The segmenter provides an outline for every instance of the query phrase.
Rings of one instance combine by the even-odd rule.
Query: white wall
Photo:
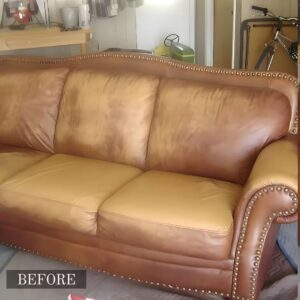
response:
[[[129,7],[124,10],[120,12],[118,16],[113,18],[97,18],[92,21],[93,40],[91,46],[92,52],[102,51],[108,48],[118,48],[135,49],[137,45],[136,34],[136,13],[134,8]]]
[[[194,49],[195,45],[195,0],[145,0],[145,4],[142,6],[136,9],[137,44],[138,49],[153,50],[158,45],[162,43],[167,35],[174,33],[178,34],[182,43],[190,46]]]

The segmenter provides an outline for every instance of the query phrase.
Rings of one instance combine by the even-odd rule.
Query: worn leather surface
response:
[[[204,178],[157,171],[151,171],[143,174],[130,182],[107,199],[99,208],[98,229],[98,235],[112,240],[150,249],[154,249],[166,252],[208,259],[225,259],[229,257],[233,232],[233,212],[241,193],[241,186],[225,182]]]
[[[219,269],[232,271],[233,265],[233,259],[219,260],[212,260],[165,252],[132,245],[103,238],[96,235],[89,235],[70,229],[66,229],[58,230],[48,225],[38,223],[35,219],[29,219],[25,216],[16,212],[12,211],[8,213],[2,213],[0,210],[0,224],[4,225],[8,225],[16,228],[22,230],[34,232],[38,234],[55,238],[72,243],[83,245],[88,245],[91,247],[100,248],[105,250],[140,258],[167,263],[198,267]]]
[[[249,190],[256,190],[261,187],[270,184],[283,184],[298,192],[298,163],[298,148],[297,141],[291,139],[287,137],[274,142],[268,146],[263,149],[259,155],[251,172],[251,174],[248,180],[245,188]]]
[[[208,220],[196,199],[203,195],[198,191],[199,177],[191,183],[182,183],[182,194],[178,184],[164,184],[161,178],[149,187],[142,184],[134,191],[122,186],[143,176],[139,169],[119,165],[113,169],[104,167],[105,161],[86,163],[90,159],[76,158],[69,162],[63,154],[43,161],[7,180],[6,189],[0,196],[0,240],[18,245],[53,256],[59,251],[61,258],[109,270],[118,274],[194,288],[231,293],[233,260],[246,206],[254,192],[271,177],[272,183],[294,185],[293,174],[285,173],[294,162],[294,150],[287,144],[282,148],[273,142],[292,129],[297,106],[298,92],[292,77],[281,74],[223,70],[188,65],[150,56],[107,53],[68,59],[26,59],[0,57],[1,74],[39,74],[72,71],[65,93],[56,133],[55,151],[103,159],[146,168],[185,173],[225,181],[212,188],[201,182],[203,194],[209,190],[213,196],[206,194],[205,211],[212,211]],[[241,266],[238,276],[238,296],[248,297],[253,263],[260,234],[269,215],[282,209],[290,209],[290,198],[281,192],[262,197],[254,207],[249,220],[244,247],[240,256]],[[0,132],[4,127],[4,135],[11,143],[26,147],[53,152],[53,137],[48,130],[54,123],[55,104],[50,114],[43,115],[44,111],[19,111],[22,116],[30,117],[29,127],[18,127],[17,133],[9,134],[7,123],[0,122]],[[265,269],[276,237],[277,223],[268,232],[258,273],[255,299],[263,282]],[[232,183],[245,183],[259,152],[268,144],[259,157],[241,195],[233,202],[229,201],[229,186],[238,186]],[[20,91],[30,92],[39,86],[37,80],[21,84],[11,102],[18,103]],[[124,198],[134,216],[129,218],[120,195],[112,202],[119,189],[125,191]],[[74,91],[74,85],[79,85],[86,91],[79,96]],[[149,196],[138,197],[137,190],[149,189]],[[295,216],[279,218],[273,222],[290,222]],[[288,157],[287,167],[280,163],[282,153]],[[102,207],[111,205],[111,209],[120,212],[101,212]],[[39,135],[39,124],[47,124],[45,133]],[[56,90],[43,89],[46,98]],[[176,219],[180,224],[171,223],[173,214],[177,215],[182,212]],[[17,116],[17,105],[13,105],[13,116]],[[144,218],[137,224],[137,214]],[[45,164],[45,168],[39,170],[36,166]],[[217,232],[225,233],[221,239]],[[187,224],[193,229],[187,232]],[[53,160],[55,165],[46,165]]]
[[[153,75],[163,78],[167,78],[182,79],[188,81],[195,81],[204,83],[219,84],[229,86],[256,88],[268,88],[281,93],[287,97],[291,106],[293,116],[290,121],[290,129],[292,130],[298,104],[298,90],[294,83],[296,78],[288,74],[238,70],[223,69],[200,66],[196,66],[162,57],[156,57],[132,53],[118,53],[114,52],[110,53],[106,52],[85,56],[66,58],[39,58],[31,57],[21,58],[13,56],[0,56],[0,62],[1,68],[4,72],[15,68],[24,70],[25,71],[33,67],[39,69],[47,69],[59,67],[67,67],[71,69],[87,69],[94,70],[105,69],[109,71],[116,70],[114,71],[136,72]]]
[[[80,264],[100,271],[102,270],[126,278],[134,278],[136,282],[142,283],[144,281],[156,283],[151,286],[158,288],[168,288],[169,285],[184,288],[187,293],[189,288],[201,290],[202,289],[226,293],[230,293],[232,272],[225,269],[206,267],[188,266],[183,264],[155,261],[130,255],[122,254],[85,244],[71,243],[65,240],[50,237],[46,235],[0,224],[0,237],[1,241],[19,246],[26,249],[30,249],[36,253],[49,256],[63,260],[70,263]],[[174,292],[184,292],[174,288]]]
[[[3,70],[0,66],[0,89],[1,93],[0,100],[0,143],[16,146],[25,147],[46,152],[53,152],[53,141],[60,100],[61,100],[62,91],[68,71],[68,68],[59,68],[48,70],[32,70],[22,71],[17,69]]]
[[[49,154],[31,150],[27,148],[22,148],[16,147],[0,144],[0,183],[12,176],[13,176],[22,170],[48,157]]]
[[[29,220],[33,219],[42,224],[47,224],[57,229],[70,228],[76,231],[83,232],[87,234],[96,234],[97,224],[97,214],[100,204],[118,188],[139,175],[141,171],[135,168],[112,163],[64,155],[55,155],[27,169],[6,181],[0,187],[0,210],[5,213],[13,210],[20,214],[24,214]]]
[[[127,164],[144,168],[150,127],[159,81],[157,77],[132,73],[102,71],[82,70],[71,73],[65,86],[56,133],[55,144],[55,152],[83,156]]]
[[[207,84],[177,80],[163,79],[161,83],[149,141],[148,164],[150,168],[203,176],[240,183],[244,183],[259,152],[268,143],[283,136],[287,133],[291,116],[290,104],[285,96],[272,90],[255,88],[242,88]]]

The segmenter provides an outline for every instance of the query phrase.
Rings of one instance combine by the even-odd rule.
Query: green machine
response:
[[[164,42],[165,46],[170,48],[169,55],[174,59],[185,62],[191,63],[195,63],[195,51],[190,47],[183,44],[179,43],[179,36],[176,34],[172,34],[168,36],[167,36]]]
[[[170,50],[171,57],[177,60],[178,60],[190,63],[195,63],[195,53],[193,49],[185,45],[178,43],[173,43]]]

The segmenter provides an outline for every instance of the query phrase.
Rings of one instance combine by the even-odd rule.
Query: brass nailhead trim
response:
[[[283,215],[288,216],[292,215],[296,212],[298,205],[298,200],[296,194],[290,188],[283,185],[271,185],[263,188],[252,196],[245,212],[244,219],[242,225],[241,233],[239,237],[234,265],[233,273],[232,294],[232,299],[241,300],[254,300],[256,287],[257,278],[261,259],[262,252],[267,234],[272,225],[273,221],[278,217],[280,217]],[[257,200],[265,194],[274,191],[283,192],[287,194],[291,200],[292,208],[288,210],[284,211],[280,211],[269,216],[262,230],[257,248],[255,251],[255,260],[253,263],[253,267],[250,279],[250,284],[249,297],[247,298],[237,296],[238,279],[238,275],[240,262],[240,255],[244,245],[244,232],[246,232],[249,218],[255,204]]]
[[[186,64],[178,62],[173,61],[169,59],[156,56],[131,54],[113,53],[107,53],[97,53],[78,56],[62,58],[54,58],[40,59],[16,57],[10,57],[6,56],[0,57],[0,62],[15,62],[27,64],[35,63],[44,65],[57,64],[67,62],[73,62],[92,59],[96,58],[107,57],[111,57],[117,59],[135,59],[146,61],[151,61],[168,65],[171,67],[183,69],[190,71],[199,72],[203,72],[211,74],[222,74],[243,77],[260,77],[277,78],[285,80],[293,83],[298,88],[298,81],[294,76],[286,74],[270,72],[262,72],[256,71],[248,72],[237,70],[226,70],[213,67],[205,67],[197,66],[190,64]],[[297,113],[293,122],[292,128],[289,130],[291,134],[297,134],[298,130],[298,116]]]
[[[208,290],[202,290],[191,288],[182,287],[178,286],[174,286],[170,284],[155,282],[144,280],[138,279],[131,277],[126,277],[122,275],[116,274],[112,274],[106,271],[107,270],[97,269],[93,268],[95,267],[80,264],[72,261],[68,261],[64,259],[48,255],[40,252],[27,249],[13,244],[9,244],[4,242],[0,242],[0,244],[11,248],[41,256],[54,260],[60,261],[69,264],[73,265],[87,269],[97,271],[98,273],[102,273],[110,276],[128,280],[153,286],[160,286],[178,291],[187,291],[196,293],[201,294],[210,295],[214,295],[229,298],[230,294]]]
[[[296,112],[294,119],[292,130],[292,134],[297,134],[298,132],[298,112]]]
[[[294,76],[288,74],[254,71],[251,72],[238,70],[226,70],[213,67],[204,67],[175,62],[169,59],[156,56],[131,54],[113,53],[93,53],[95,54],[90,54],[78,56],[61,58],[53,58],[39,59],[18,57],[14,57],[4,56],[0,58],[0,62],[17,62],[27,64],[34,63],[47,65],[50,64],[57,64],[67,62],[74,62],[82,60],[87,60],[97,58],[106,57],[110,57],[118,59],[135,59],[147,61],[152,61],[169,65],[173,67],[178,68],[185,69],[191,71],[197,71],[208,73],[231,75],[243,77],[269,77],[283,79],[293,83],[296,86],[298,86],[298,82]]]

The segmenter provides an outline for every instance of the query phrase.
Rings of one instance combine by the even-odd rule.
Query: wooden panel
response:
[[[232,41],[233,19],[233,0],[215,0],[214,5],[215,3],[215,22],[214,27],[215,25],[214,36],[214,66],[219,67],[224,67],[229,68],[231,67],[232,51]]]
[[[205,49],[204,45],[205,41],[205,0],[196,0],[196,15],[195,42],[195,47],[196,63],[199,64],[204,65],[205,63]]]
[[[265,46],[265,44],[271,41],[274,34],[274,27],[252,27],[250,31],[249,52],[248,69],[254,69],[255,66]],[[278,49],[275,55],[273,63],[270,71],[277,71],[286,72],[295,76],[297,76],[297,65],[293,63],[290,59],[287,54],[281,46],[278,46]],[[287,36],[293,40],[297,40],[297,28],[293,27],[286,27],[282,30]]]
[[[0,32],[0,51],[37,48],[58,46],[69,45],[85,44],[91,39],[91,35],[89,30],[84,30],[70,31],[62,32],[58,27],[48,28],[37,26],[39,27],[28,27],[24,30],[20,31],[13,31],[7,28],[1,29]]]
[[[263,17],[263,15],[258,12],[256,12],[250,7],[253,5],[264,7],[266,7],[272,11],[277,15],[284,16],[297,16],[297,0],[243,0],[241,1],[242,5],[242,20],[248,19],[249,18],[253,18],[253,15],[259,15]]]
[[[238,30],[240,27],[241,22],[247,19],[251,19],[255,17],[261,18],[263,15],[256,12],[250,7],[253,5],[267,7],[276,14],[283,16],[297,16],[297,9],[298,5],[297,0],[237,0],[239,8],[237,20]],[[236,48],[235,46],[236,54],[235,65],[237,68],[239,64],[240,52],[240,40],[239,36],[241,31],[237,30],[236,35]]]

